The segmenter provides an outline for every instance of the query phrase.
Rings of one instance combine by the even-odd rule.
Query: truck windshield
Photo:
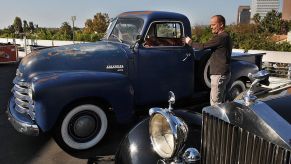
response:
[[[108,40],[112,40],[117,41],[131,45],[135,43],[136,40],[138,35],[141,35],[141,31],[143,26],[143,20],[139,18],[118,18],[116,24],[114,20],[112,22],[108,28],[108,32],[111,32],[108,38]],[[108,36],[109,33],[107,33]],[[113,26],[113,30],[112,28]]]

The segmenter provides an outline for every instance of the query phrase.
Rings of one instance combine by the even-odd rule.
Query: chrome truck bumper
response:
[[[8,116],[8,119],[15,129],[19,132],[27,135],[34,136],[38,136],[39,134],[39,127],[35,124],[33,122],[30,118],[30,117],[20,113],[15,110],[15,103],[13,95],[10,99],[8,106],[7,112]]]

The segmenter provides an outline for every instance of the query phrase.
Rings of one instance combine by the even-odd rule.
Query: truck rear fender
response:
[[[70,104],[86,99],[92,100],[92,98],[97,98],[96,102],[101,100],[110,104],[106,104],[112,107],[112,109],[118,122],[127,123],[133,115],[133,89],[129,82],[128,77],[122,74],[106,72],[71,72],[69,73],[56,73],[42,77],[43,76],[39,76],[33,81],[34,89],[34,94],[36,118],[36,122],[43,131],[47,131],[51,130],[60,115],[66,108]]]

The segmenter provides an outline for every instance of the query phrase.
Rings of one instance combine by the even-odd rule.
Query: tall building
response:
[[[282,19],[287,20],[291,20],[291,0],[283,0],[283,4],[282,15]]]
[[[251,9],[251,18],[253,18],[253,17],[257,12],[261,17],[265,17],[267,13],[273,10],[278,11],[279,9],[279,0],[252,0]],[[286,0],[289,1],[291,0]]]
[[[249,24],[250,22],[250,6],[239,6],[237,16],[237,24]]]

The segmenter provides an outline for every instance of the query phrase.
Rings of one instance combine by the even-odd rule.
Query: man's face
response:
[[[219,22],[217,18],[218,17],[212,17],[210,21],[210,26],[212,30],[212,31],[213,34],[217,34],[221,32],[219,31],[222,31],[223,27],[222,23]]]

